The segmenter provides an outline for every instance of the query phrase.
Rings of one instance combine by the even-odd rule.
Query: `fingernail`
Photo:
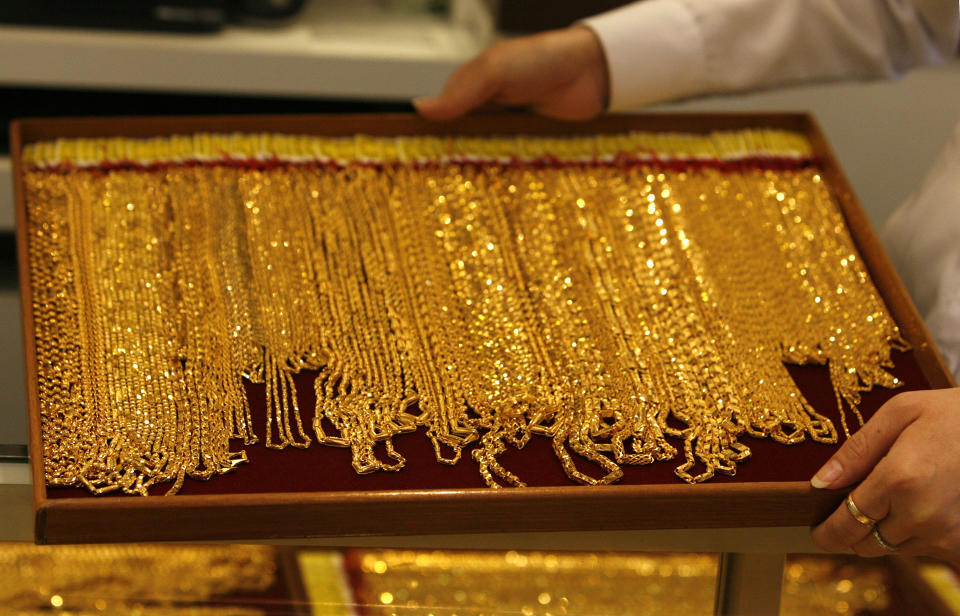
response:
[[[429,105],[430,97],[418,97],[411,100],[412,105],[416,108],[419,109],[425,104]]]
[[[843,470],[842,466],[835,460],[829,460],[815,475],[811,480],[811,485],[815,488],[822,489],[833,483],[841,474]]]

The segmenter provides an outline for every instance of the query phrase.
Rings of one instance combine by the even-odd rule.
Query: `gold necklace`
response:
[[[742,434],[790,444],[807,439],[836,443],[837,429],[803,399],[783,364],[827,364],[839,409],[856,411],[861,391],[900,384],[887,370],[891,350],[906,348],[854,248],[829,188],[812,165],[802,136],[774,131],[746,131],[706,136],[636,134],[587,138],[473,138],[333,139],[276,135],[199,135],[151,140],[70,140],[26,148],[28,227],[46,476],[50,485],[84,485],[92,491],[145,494],[153,484],[170,483],[174,493],[187,477],[202,480],[232,470],[247,459],[231,440],[256,441],[242,379],[265,383],[267,399],[266,447],[309,446],[293,376],[316,370],[313,434],[320,444],[350,448],[356,472],[399,471],[406,462],[393,446],[394,436],[420,429],[432,443],[438,462],[455,465],[468,450],[488,486],[525,485],[523,468],[506,469],[498,459],[510,447],[522,448],[530,438],[549,438],[566,474],[581,484],[617,482],[625,465],[644,465],[684,455],[675,473],[691,484],[731,473],[750,455]],[[157,163],[146,168],[112,160]]]

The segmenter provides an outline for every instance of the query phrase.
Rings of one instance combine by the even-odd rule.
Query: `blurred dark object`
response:
[[[305,4],[306,0],[236,0],[228,4],[235,5],[241,16],[252,17],[275,18],[281,18],[290,17],[297,13]]]
[[[28,462],[28,451],[26,445],[12,444],[0,444],[0,462]]]
[[[1,0],[0,5],[0,22],[12,24],[187,32],[210,32],[219,30],[227,23],[247,18],[278,19],[289,17],[297,13],[304,6],[305,0]]]
[[[0,152],[0,156],[9,152],[8,123],[15,118],[70,116],[216,115],[339,113],[370,113],[407,112],[411,110],[410,103],[351,99],[323,99],[300,97],[234,95],[215,93],[170,93],[68,88],[14,87],[0,86]],[[4,259],[8,249],[0,234],[0,289],[5,279]],[[12,0],[0,0],[1,4]]]
[[[529,33],[569,26],[578,20],[628,4],[632,0],[595,0],[591,2],[584,2],[580,0],[503,0],[499,3],[498,30],[509,33]]]

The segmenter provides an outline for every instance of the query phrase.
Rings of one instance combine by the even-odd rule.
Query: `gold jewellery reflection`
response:
[[[0,542],[0,613],[21,616],[47,615],[80,616],[130,614],[141,616],[255,616],[268,613],[302,613],[306,604],[313,616],[474,616],[504,614],[531,616],[627,616],[668,613],[695,616],[712,614],[719,558],[709,554],[649,554],[516,551],[380,550],[297,550],[296,561],[279,558],[274,548],[255,546],[162,546],[140,545],[81,546],[39,546]],[[836,556],[790,556],[784,570],[780,616],[846,616],[865,610],[883,610],[889,603],[884,563]],[[300,580],[308,603],[300,604],[283,590],[268,608],[251,607],[251,598],[275,585],[282,567],[295,562],[298,570],[283,576]]]
[[[871,613],[885,610],[890,604],[889,582],[890,574],[883,561],[871,561],[847,556],[789,556],[785,567],[781,599],[781,616],[835,615],[840,616],[853,615],[867,611]]]
[[[262,616],[266,613],[258,608],[239,605],[217,605],[215,601],[240,593],[261,593],[276,582],[277,568],[273,548],[257,546],[158,546],[137,544],[107,545],[49,546],[0,542],[0,613],[23,616],[52,613],[74,616],[117,614],[137,614],[141,616]]]
[[[656,614],[713,615],[719,558],[709,554],[596,554],[565,552],[378,550],[360,550],[347,560],[347,568],[354,571],[356,602],[363,606],[363,613],[378,616],[489,616],[499,614],[516,614],[526,616],[572,616],[586,614],[594,616],[627,616]],[[839,557],[789,556],[785,567],[780,612],[782,616],[843,616],[865,610],[882,610],[889,604],[886,573],[882,565]],[[313,616],[342,613],[328,611],[330,592],[326,583],[318,583],[316,589],[307,584],[308,596],[319,604]],[[305,559],[311,552],[301,554],[301,570],[307,569],[316,561],[320,570],[326,571],[323,558]]]
[[[664,606],[670,606],[673,613],[694,616],[712,614],[718,562],[716,555],[680,554],[647,555],[526,552],[373,551],[362,553],[358,562],[363,575],[360,586],[361,602],[376,607],[372,613],[381,616],[396,614],[423,616],[455,613],[459,616],[475,616],[510,613],[532,616],[589,614],[627,616],[662,613]]]

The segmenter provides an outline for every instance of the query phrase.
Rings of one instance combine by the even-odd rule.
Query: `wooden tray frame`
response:
[[[636,130],[698,132],[766,127],[792,130],[807,134],[821,163],[822,173],[834,191],[858,248],[878,288],[906,338],[912,343],[916,359],[932,388],[952,387],[953,381],[814,118],[805,113],[612,115],[584,124],[569,124],[523,114],[479,115],[444,124],[430,123],[411,114],[365,115],[139,117],[19,120],[12,123],[11,135],[30,438],[36,540],[40,543],[58,543],[163,540],[241,540],[320,536],[475,533],[498,532],[712,528],[812,525],[826,517],[840,502],[846,491],[813,490],[806,481],[684,485],[637,485],[546,487],[495,490],[489,489],[421,490],[318,493],[271,493],[161,497],[48,498],[42,469],[37,367],[27,242],[21,151],[25,144],[49,139],[107,136],[147,137],[198,132],[280,132],[323,135],[530,134],[552,135],[621,132]]]

